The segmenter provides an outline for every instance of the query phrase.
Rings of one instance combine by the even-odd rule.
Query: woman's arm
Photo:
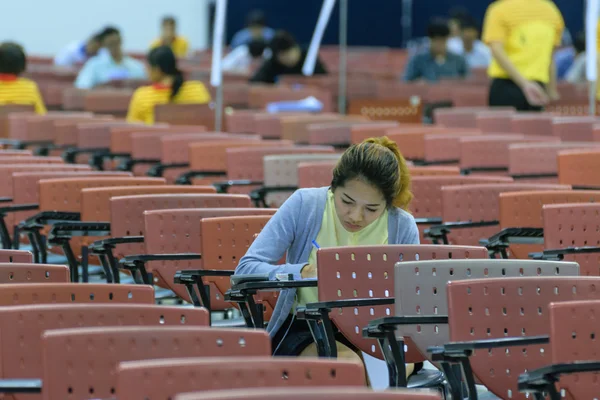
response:
[[[296,191],[279,209],[269,221],[250,247],[245,255],[241,258],[235,271],[236,274],[260,274],[269,273],[269,280],[276,280],[276,274],[293,274],[295,280],[302,280],[301,271],[307,263],[277,265],[297,238],[297,232],[305,228],[300,225],[299,218],[303,201],[301,191]]]

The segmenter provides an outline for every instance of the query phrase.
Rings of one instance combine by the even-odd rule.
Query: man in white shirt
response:
[[[146,69],[144,63],[125,55],[122,50],[122,42],[120,33],[116,28],[110,27],[104,30],[102,43],[106,51],[88,60],[80,72],[75,82],[75,87],[82,89],[90,89],[96,86],[104,84],[114,80],[143,79],[147,79]]]
[[[492,58],[490,49],[481,41],[479,39],[479,28],[477,22],[473,17],[466,16],[460,21],[461,29],[461,37],[454,37],[448,40],[448,51],[464,56],[468,64],[469,68],[486,68],[490,63]]]
[[[83,64],[90,58],[96,56],[100,50],[102,45],[102,33],[94,34],[94,35],[84,41],[76,41],[71,43],[60,51],[54,58],[54,65],[64,67],[71,67]]]
[[[271,57],[271,52],[263,38],[257,38],[259,39],[254,39],[247,44],[240,45],[235,48],[226,56],[224,58],[222,62],[222,69],[226,72],[232,72],[245,73],[250,72],[254,60],[267,59]]]

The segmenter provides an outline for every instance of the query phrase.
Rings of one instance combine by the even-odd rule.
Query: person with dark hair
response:
[[[186,38],[177,34],[177,23],[175,18],[171,16],[167,16],[162,19],[161,26],[161,36],[152,42],[150,48],[153,49],[160,46],[170,46],[176,56],[180,58],[183,58],[187,57],[189,49],[189,44]]]
[[[462,23],[469,15],[467,8],[463,6],[454,6],[449,12],[449,17],[448,21],[449,33],[450,38],[460,37],[462,32]]]
[[[313,279],[317,277],[317,249],[344,246],[401,244],[419,244],[419,231],[412,215],[407,211],[413,196],[410,189],[411,178],[407,164],[395,143],[386,137],[375,137],[351,146],[343,153],[334,169],[330,187],[299,189],[280,207],[256,238],[235,269],[235,274],[268,274],[270,280],[276,280],[278,274],[293,275],[294,280]],[[307,322],[295,318],[295,309],[299,306],[319,301],[317,288],[304,288],[296,290],[284,290],[280,293],[277,305],[267,327],[267,331],[271,337],[275,356],[317,356],[316,347]],[[360,352],[339,333],[336,337],[339,358],[361,360]],[[421,366],[408,365],[407,371],[409,375]],[[286,259],[285,264],[278,264],[284,255]]]
[[[177,60],[170,46],[160,46],[150,51],[148,55],[149,76],[154,85],[140,87],[133,94],[128,110],[127,121],[132,122],[140,122],[148,124],[154,124],[154,109],[156,105],[172,103],[179,104],[208,104],[211,99],[210,94],[202,82],[196,81],[186,81],[181,71],[177,65]]]
[[[546,0],[503,0],[492,3],[486,11],[483,30],[483,40],[491,49],[493,59],[488,70],[488,75],[492,80],[489,93],[489,106],[511,106],[520,111],[541,111],[546,104],[559,98],[556,82],[556,70],[553,58],[554,51],[561,43],[565,24],[561,12],[553,1]]]
[[[268,43],[274,36],[276,31],[267,26],[266,17],[262,11],[258,10],[254,10],[247,15],[246,28],[239,31],[234,35],[231,41],[230,47],[234,49],[242,45],[248,45],[252,40],[261,39]]]
[[[479,27],[475,18],[469,15],[464,15],[460,22],[461,30],[461,36],[448,39],[448,49],[449,51],[462,56],[466,59],[469,68],[477,68],[488,67],[491,61],[491,52],[489,48],[479,40]]]
[[[301,75],[303,66],[307,55],[307,50],[301,48],[292,35],[284,31],[278,31],[271,41],[269,45],[272,55],[269,59],[265,60],[261,66],[250,80],[252,82],[275,83],[280,75]],[[327,70],[321,60],[317,56],[314,72],[315,75],[320,74],[326,74]]]
[[[0,105],[10,104],[27,105],[33,105],[37,114],[46,114],[47,111],[37,85],[34,81],[19,76],[26,70],[26,56],[24,50],[19,44],[11,42],[0,43]]]
[[[436,82],[443,79],[453,79],[464,78],[468,75],[469,69],[466,61],[463,56],[452,53],[447,50],[447,43],[449,35],[449,29],[446,21],[439,19],[433,19],[428,26],[428,35],[430,42],[429,49],[420,53],[414,55],[409,61],[404,73],[404,80],[409,82],[421,80],[432,82]]]
[[[249,43],[237,47],[224,57],[222,63],[222,69],[226,72],[235,72],[244,73],[249,72],[253,62],[260,59],[267,59],[271,54],[264,39],[260,38],[255,38]]]
[[[106,49],[105,54],[99,54],[87,61],[77,77],[75,83],[75,87],[82,89],[90,89],[96,86],[115,80],[137,79],[141,80],[146,78],[146,71],[143,63],[135,59],[124,54],[122,48],[122,40],[121,35],[118,29],[114,27],[106,27],[101,34],[103,47]]]

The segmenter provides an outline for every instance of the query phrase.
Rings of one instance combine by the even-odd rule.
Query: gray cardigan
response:
[[[300,271],[307,263],[313,247],[312,242],[318,236],[326,203],[328,187],[321,188],[299,189],[279,208],[250,247],[245,256],[241,258],[235,272],[237,274],[263,274],[268,273],[270,280],[275,280],[278,273],[293,274],[295,280],[302,280]],[[419,244],[419,231],[412,215],[403,210],[396,208],[391,208],[388,213],[389,217],[388,222],[388,244]],[[281,292],[271,319],[267,327],[267,332],[272,336],[277,332],[289,314],[294,304],[296,289],[290,289]],[[276,265],[286,253],[286,264]]]

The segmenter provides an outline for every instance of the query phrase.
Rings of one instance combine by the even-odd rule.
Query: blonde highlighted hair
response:
[[[366,139],[362,143],[353,145],[345,151],[334,169],[332,182],[331,186],[333,190],[344,185],[346,181],[357,178],[362,179],[378,188],[382,193],[388,205],[407,210],[413,197],[410,189],[411,181],[410,175],[406,161],[400,152],[395,142],[385,136]]]

